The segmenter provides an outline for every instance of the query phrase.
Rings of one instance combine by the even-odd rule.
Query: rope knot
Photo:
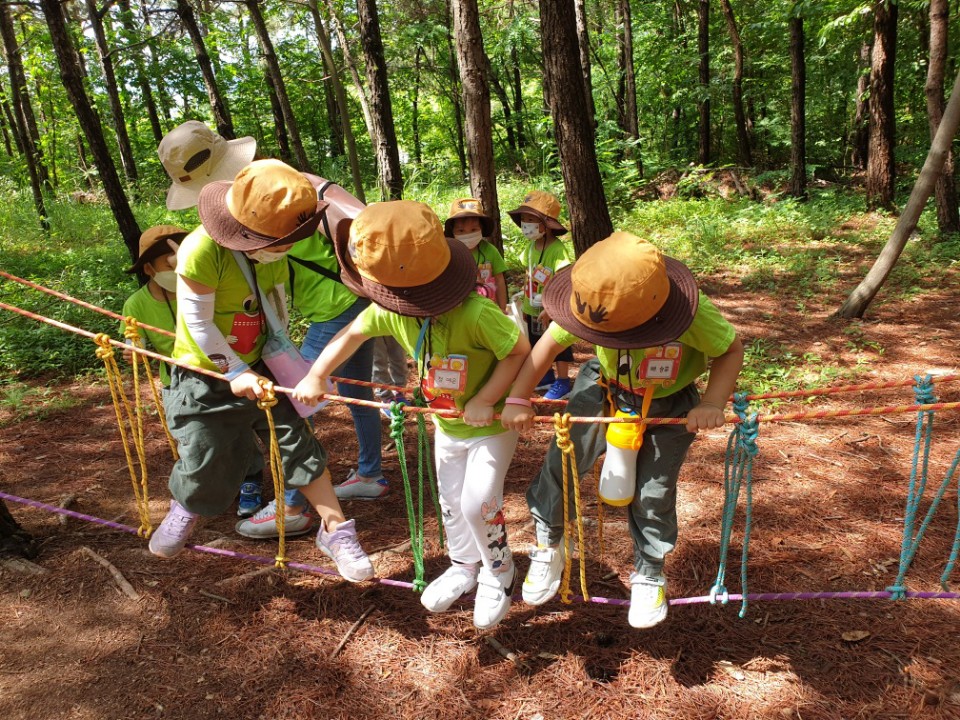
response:
[[[718,602],[722,605],[727,605],[729,602],[729,594],[727,588],[722,584],[715,584],[711,589],[709,593],[709,598],[710,604],[716,605]]]
[[[99,333],[94,337],[94,341],[98,346],[96,353],[97,359],[106,360],[114,355],[114,350],[111,344],[111,339],[109,335],[105,333]]]
[[[554,423],[556,438],[556,446],[565,454],[569,454],[573,447],[570,435],[572,424],[570,419],[571,415],[567,413],[562,414],[554,413]]]
[[[937,400],[934,390],[933,378],[928,374],[923,376],[917,375],[914,376],[915,384],[914,389],[916,404],[934,404]]]
[[[287,565],[288,559],[284,554],[279,554],[275,556],[275,563],[274,567],[280,569],[286,569]]]
[[[262,410],[274,407],[278,402],[274,389],[274,385],[270,380],[260,377],[262,378],[258,378],[258,383],[263,389],[264,393],[262,398],[258,399],[257,403],[257,407]]]
[[[732,406],[735,413],[742,418],[746,415],[749,405],[748,395],[744,392],[735,392]]]
[[[130,340],[135,344],[141,339],[139,331],[139,324],[135,317],[131,316],[128,316],[124,318],[125,327],[124,332],[124,337]]]
[[[392,402],[389,406],[390,416],[390,436],[395,439],[401,438],[404,428],[405,417],[402,409],[403,403]]]
[[[891,600],[898,601],[906,599],[906,587],[897,583],[896,585],[892,585],[886,588],[886,591],[891,593]]]

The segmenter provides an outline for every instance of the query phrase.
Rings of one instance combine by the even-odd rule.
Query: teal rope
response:
[[[404,427],[404,415],[401,404],[395,402],[390,404],[390,435],[396,445],[404,488],[404,494],[410,535],[415,577],[413,583],[414,592],[421,592],[426,588],[423,554],[424,544],[422,514],[422,482],[420,489],[420,504],[419,523],[414,511],[412,494],[403,439]]]
[[[887,588],[893,600],[903,600],[906,596],[905,578],[927,527],[934,514],[945,491],[949,477],[940,487],[920,527],[916,530],[916,517],[922,497],[926,488],[933,431],[934,412],[930,410],[918,412],[909,484],[904,515],[904,524],[898,573],[895,583]],[[931,376],[927,375],[922,377],[918,375],[915,379],[914,391],[917,404],[930,404],[936,402]]]
[[[958,520],[951,552],[946,566],[941,577],[941,587],[947,591],[947,582],[952,572],[960,554],[960,480],[958,480],[957,495],[957,500]],[[960,450],[959,448],[949,469],[944,482],[945,485],[949,484],[956,473],[957,469],[960,464]]]
[[[734,397],[733,407],[740,420],[729,434],[724,464],[724,502],[721,527],[719,568],[716,580],[709,593],[711,603],[727,604],[730,595],[724,584],[727,566],[727,558],[741,487],[745,485],[746,490],[745,507],[745,525],[741,559],[742,604],[739,616],[744,618],[747,608],[747,567],[749,543],[752,524],[752,484],[753,458],[759,453],[756,442],[759,431],[757,414],[747,415],[748,403],[745,393],[737,393]]]
[[[433,453],[430,443],[430,439],[426,427],[425,413],[417,413],[418,437],[418,468],[421,484],[421,494],[420,501],[422,510],[422,493],[423,477],[422,468],[425,462],[434,511],[438,521],[438,539],[440,548],[444,549],[445,543],[444,529],[438,495],[438,487],[433,472]],[[419,387],[414,390],[414,402],[419,407],[428,407]]]

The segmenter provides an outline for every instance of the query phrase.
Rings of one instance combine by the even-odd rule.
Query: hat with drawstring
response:
[[[430,207],[420,202],[400,200],[371,204],[355,218],[341,220],[336,231],[335,249],[341,268],[341,280],[351,291],[368,298],[385,309],[403,315],[417,317],[434,317],[455,308],[474,290],[476,279],[476,265],[469,250],[462,243],[446,237],[439,219]]]
[[[627,232],[616,233],[590,247],[573,264],[558,271],[546,286],[543,298],[544,309],[553,321],[575,336],[599,346],[615,349],[634,349],[658,346],[675,340],[691,326],[698,307],[699,291],[692,273],[682,262],[664,255],[652,244]]]

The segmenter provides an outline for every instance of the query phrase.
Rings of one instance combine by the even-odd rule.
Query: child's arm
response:
[[[315,405],[321,401],[326,389],[328,376],[338,367],[353,355],[369,337],[360,330],[361,322],[359,316],[339,331],[327,345],[312,366],[309,372],[294,388],[293,397],[306,405]]]
[[[728,398],[734,392],[738,376],[743,364],[744,348],[738,336],[733,341],[724,354],[712,359],[706,388],[699,404],[687,414],[687,428],[692,432],[697,432],[702,429],[711,429],[723,426],[725,421],[724,410]]]
[[[541,336],[523,364],[510,391],[510,397],[524,400],[528,400],[532,394],[538,380],[542,378],[564,346],[556,342],[548,331]],[[529,430],[532,426],[532,419],[535,415],[534,409],[525,405],[507,404],[501,415],[501,421],[505,428],[521,431]]]
[[[488,380],[483,386],[466,404],[463,411],[463,420],[468,425],[480,427],[489,425],[493,422],[494,406],[504,395],[531,351],[529,342],[525,335],[520,334],[514,346],[507,356],[497,362],[495,369]]]
[[[495,298],[497,304],[504,313],[506,311],[507,293],[506,283],[503,272],[495,274],[496,289]]]

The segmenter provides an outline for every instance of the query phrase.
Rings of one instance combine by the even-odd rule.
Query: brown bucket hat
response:
[[[565,234],[569,231],[559,222],[560,204],[555,196],[545,191],[533,190],[526,195],[518,208],[507,212],[516,225],[520,227],[522,214],[529,214],[537,217],[552,231],[555,236],[560,236]]]
[[[150,228],[143,232],[139,238],[138,259],[133,265],[125,270],[126,273],[136,273],[142,271],[145,265],[165,255],[170,254],[174,250],[168,245],[168,240],[178,243],[188,234],[187,230],[178,226],[170,225],[158,225]]]
[[[480,200],[473,198],[460,198],[453,201],[448,218],[444,224],[444,232],[447,237],[453,237],[453,221],[458,218],[473,217],[479,218],[481,225],[481,231],[484,237],[489,237],[494,232],[494,223],[493,219],[484,213],[484,209]]]
[[[617,232],[588,249],[573,265],[561,269],[546,286],[543,300],[545,310],[554,321],[575,336],[599,346],[615,349],[635,349],[658,346],[675,340],[689,328],[697,311],[699,300],[698,284],[685,264],[661,253],[655,246],[627,232]]]
[[[445,237],[439,219],[428,205],[413,201],[399,200],[373,204],[364,209],[356,218],[341,220],[336,231],[335,249],[341,268],[341,279],[349,289],[388,310],[405,316],[432,317],[442,314],[458,306],[474,289],[476,280],[476,265],[469,250],[461,243]]]
[[[209,184],[201,190],[198,206],[199,215],[204,228],[217,244],[232,250],[248,252],[280,245],[290,244],[309,237],[315,232],[328,204],[317,199],[316,184],[320,179],[315,176],[308,176],[278,160],[268,159],[252,162],[240,171],[233,182],[217,182]]]

